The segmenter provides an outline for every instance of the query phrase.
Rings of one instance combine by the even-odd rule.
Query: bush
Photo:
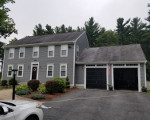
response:
[[[51,81],[47,81],[45,87],[46,85],[46,88],[47,92],[53,94],[53,93],[57,93],[58,91],[59,82],[58,81],[50,80]]]
[[[33,94],[31,98],[35,100],[40,99],[45,99],[45,95],[39,94],[34,94],[34,96]]]
[[[62,92],[60,93],[64,92],[64,90],[66,86],[66,85],[65,81],[61,78],[56,78],[52,80],[60,82],[59,83],[58,88],[58,92]]]
[[[22,89],[17,91],[16,90],[16,95],[25,95],[30,94],[30,91],[26,89]]]
[[[13,85],[13,78],[10,78],[8,82],[9,82],[9,85]],[[16,79],[15,81],[15,85],[19,84],[18,83]]]
[[[42,93],[47,93],[46,87],[44,82],[43,84],[40,85],[38,89],[39,92]]]
[[[2,80],[1,83],[2,86],[7,86],[7,80]]]
[[[29,87],[29,89],[30,87],[32,91],[36,91],[39,86],[40,82],[39,80],[29,80],[31,81],[27,81],[29,82],[27,83]]]
[[[66,78],[66,88],[70,88],[70,82],[68,76]]]
[[[147,92],[147,88],[144,86],[142,86],[142,92]]]

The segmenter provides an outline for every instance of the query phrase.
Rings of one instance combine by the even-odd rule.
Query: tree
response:
[[[119,43],[118,38],[118,34],[115,32],[111,30],[107,31],[106,31],[99,36],[96,40],[97,40],[97,45],[96,43],[97,47],[103,46],[107,46],[118,45]]]
[[[5,38],[9,36],[13,33],[17,33],[17,30],[15,28],[15,24],[12,18],[9,17],[8,12],[11,10],[5,6],[7,3],[15,3],[14,0],[1,0],[0,3],[0,38],[3,37]]]
[[[17,38],[14,38],[10,40],[9,43],[12,43],[18,40]]]
[[[36,36],[41,35],[45,35],[45,30],[43,29],[41,24],[37,24],[39,25],[36,25],[33,31],[33,35]]]
[[[130,20],[129,18],[126,22],[124,22],[124,18],[118,18],[117,21],[117,29],[116,30],[119,36],[119,41],[121,45],[124,44],[128,44],[128,41],[130,37],[130,25],[127,24],[131,21]]]
[[[53,28],[49,25],[47,24],[45,27],[46,29],[44,33],[47,34],[54,34],[54,32]]]
[[[57,25],[55,28],[55,33],[60,33],[61,31],[59,27]]]
[[[3,45],[6,45],[4,43],[0,41],[0,58],[1,60],[4,56],[4,50],[3,47],[2,49]]]
[[[90,46],[92,47],[96,46],[96,38],[100,35],[100,31],[103,29],[104,31],[104,28],[100,28],[100,25],[97,23],[95,21],[93,17],[92,17],[88,19],[90,20],[88,21],[86,21],[85,24],[85,29],[89,42]]]
[[[60,33],[66,33],[67,32],[66,29],[65,25],[63,23],[60,28]]]
[[[144,38],[143,39],[144,35],[143,37],[144,33],[144,29],[146,28],[146,24],[142,22],[140,18],[136,17],[134,18],[133,19],[130,24],[131,34],[130,43],[141,43],[142,42]]]

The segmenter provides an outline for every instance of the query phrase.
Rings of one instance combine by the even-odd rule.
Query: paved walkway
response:
[[[0,100],[12,100],[12,89],[8,89],[6,90],[0,90]],[[33,101],[38,102],[38,101],[26,98],[16,95],[15,96],[15,100],[22,100]]]

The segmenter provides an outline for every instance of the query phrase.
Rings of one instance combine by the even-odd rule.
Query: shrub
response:
[[[7,80],[2,80],[1,83],[2,86],[7,86]]]
[[[66,83],[65,81],[66,85],[66,88],[70,88],[70,82],[68,76],[66,78]]]
[[[34,94],[34,96],[33,94],[31,98],[35,100],[38,99],[45,99],[45,95],[39,94]]]
[[[50,80],[51,81],[47,81],[45,87],[46,85],[46,88],[47,92],[53,94],[53,93],[57,93],[58,91],[59,82],[58,81]]]
[[[30,87],[32,91],[36,91],[39,86],[40,82],[39,80],[29,80],[31,81],[27,81],[29,82],[27,83],[29,87],[29,89]]]
[[[147,88],[144,86],[142,86],[142,92],[147,92]]]
[[[9,82],[9,85],[13,85],[13,80],[15,79],[11,78],[10,78],[8,82]],[[15,81],[15,85],[19,84],[18,83],[16,79]]]
[[[62,92],[60,93],[64,92],[64,90],[66,86],[66,85],[65,81],[61,78],[56,78],[52,80],[60,82],[59,83],[58,88],[58,92]]]
[[[27,89],[22,89],[17,91],[16,90],[16,95],[25,95],[30,94],[30,91]]]
[[[43,84],[40,85],[38,89],[39,92],[42,93],[47,93],[46,87],[44,82]]]

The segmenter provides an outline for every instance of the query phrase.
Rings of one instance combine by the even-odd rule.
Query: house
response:
[[[55,34],[51,35],[33,36],[26,37],[20,40],[14,42],[5,46],[4,47],[4,62],[2,78],[7,80],[12,77],[12,69],[18,69],[17,75],[16,79],[20,82],[26,82],[32,79],[37,79],[42,82],[46,82],[47,80],[51,80],[56,77],[65,78],[68,76],[72,86],[82,87],[87,88],[92,88],[109,89],[108,85],[113,86],[113,89],[131,89],[141,91],[141,87],[146,85],[146,66],[145,68],[146,59],[140,45],[139,44],[133,45],[116,46],[93,48],[89,48],[88,40],[85,32],[84,31],[80,32],[76,32]]]

